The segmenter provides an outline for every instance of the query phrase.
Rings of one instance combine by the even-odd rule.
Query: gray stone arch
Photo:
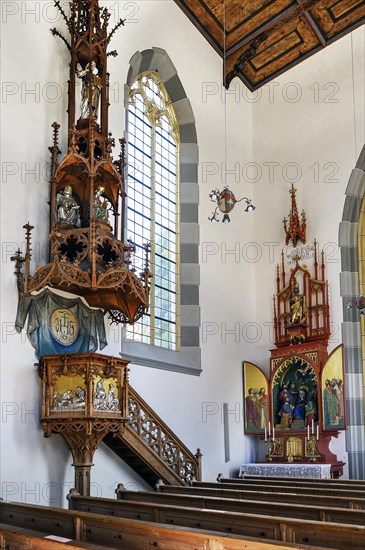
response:
[[[155,47],[135,53],[131,59],[124,92],[126,110],[131,85],[139,74],[146,71],[152,71],[158,74],[169,94],[180,129],[180,167],[180,267],[180,328],[181,334],[180,351],[176,352],[142,344],[124,342],[122,349],[123,356],[138,364],[193,374],[199,374],[201,370],[201,355],[199,334],[200,322],[199,290],[200,278],[199,255],[198,192],[198,166],[199,158],[195,120],[192,108],[176,69],[166,51],[160,48]]]
[[[351,478],[364,479],[365,471],[364,405],[363,392],[363,373],[360,322],[359,311],[356,307],[348,308],[347,303],[359,295],[359,251],[358,244],[360,211],[365,193],[365,145],[352,172],[346,190],[346,195],[342,219],[339,231],[339,244],[341,251],[341,263],[340,288],[343,301],[343,312],[342,335],[344,347],[345,370],[347,394],[347,409],[348,429],[346,433],[346,448],[348,452],[349,464],[349,473]]]

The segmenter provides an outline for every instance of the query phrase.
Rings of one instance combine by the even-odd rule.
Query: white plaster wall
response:
[[[254,317],[254,265],[244,264],[231,257],[222,262],[221,248],[246,239],[253,229],[253,218],[237,212],[237,218],[230,226],[212,225],[207,219],[212,210],[208,195],[212,188],[222,186],[221,164],[225,158],[224,137],[224,106],[220,93],[214,93],[204,100],[205,83],[212,83],[213,90],[219,88],[222,75],[221,60],[172,0],[129,3],[109,3],[112,12],[111,25],[119,18],[114,9],[119,5],[121,16],[129,15],[138,20],[121,29],[111,44],[120,53],[116,59],[110,58],[109,68],[113,90],[111,95],[110,126],[116,139],[124,133],[123,91],[130,59],[135,52],[156,46],[166,50],[176,67],[196,117],[201,167],[217,163],[217,176],[203,179],[203,171],[199,175],[201,190],[201,249],[214,242],[214,253],[202,260],[201,271],[202,323],[217,332],[202,344],[202,374],[200,378],[131,365],[131,383],[193,451],[200,447],[204,455],[203,471],[205,479],[215,479],[218,472],[235,473],[241,462],[253,459],[253,440],[243,437],[241,360],[247,353],[242,337],[228,336],[224,342],[221,323],[226,323],[228,329],[237,323],[244,324]],[[39,503],[66,505],[65,495],[73,484],[72,458],[63,439],[57,435],[45,440],[39,422],[40,384],[34,365],[36,359],[24,333],[18,336],[13,329],[17,300],[14,266],[9,260],[18,246],[24,247],[23,225],[28,221],[35,226],[33,234],[34,263],[45,263],[47,251],[49,186],[46,171],[49,158],[48,146],[52,143],[51,123],[55,120],[61,124],[60,147],[65,152],[67,119],[66,115],[67,101],[65,83],[68,77],[68,54],[61,41],[52,37],[49,29],[54,26],[63,31],[62,21],[54,22],[55,14],[50,2],[26,2],[12,3],[14,14],[9,7],[3,17],[2,77],[5,84],[2,107],[2,138],[1,233],[2,252],[1,273],[1,311],[2,335],[0,380],[2,405],[0,474],[2,498]],[[137,488],[145,488],[146,484],[106,448],[102,445],[95,454],[92,481],[92,494],[112,497],[116,482],[128,483]],[[252,108],[250,102],[243,106],[230,96],[227,101],[228,119],[235,122],[227,124],[228,159],[236,162],[252,157]],[[230,415],[231,463],[224,463],[222,402],[227,402],[235,414]],[[110,333],[110,344],[102,353],[117,355],[120,349],[119,330]],[[236,193],[250,196],[251,189],[234,179],[230,182]],[[203,418],[204,407],[213,413]],[[25,172],[35,167],[35,175]],[[131,4],[139,10],[132,14]]]

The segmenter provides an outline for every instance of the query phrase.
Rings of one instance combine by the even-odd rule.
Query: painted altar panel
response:
[[[323,429],[345,429],[345,410],[344,387],[343,354],[343,346],[339,345],[331,354],[327,360],[322,371],[323,405]]]
[[[253,364],[248,362],[243,362],[243,369],[244,391],[244,428],[246,434],[263,433],[269,426],[269,402],[268,381],[265,375],[260,368]]]
[[[272,378],[272,407],[273,423],[276,429],[304,430],[318,422],[318,379],[316,371],[312,365],[300,356],[293,356],[283,362],[277,369]]]

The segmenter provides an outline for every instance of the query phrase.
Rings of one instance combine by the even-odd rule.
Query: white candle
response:
[[[270,438],[271,432],[271,423],[269,422],[268,434]]]
[[[267,442],[267,429],[265,426],[265,442]]]
[[[316,438],[318,442],[319,440],[319,425],[317,425],[316,429],[317,427],[317,431]]]
[[[309,442],[310,433],[310,429],[308,424],[307,431],[307,439]]]
[[[272,439],[274,442],[275,438],[275,430],[274,426],[272,432],[273,436],[272,434]]]
[[[314,419],[312,419],[312,435],[314,435]]]

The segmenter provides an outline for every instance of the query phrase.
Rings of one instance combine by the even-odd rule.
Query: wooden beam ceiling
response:
[[[174,0],[177,4],[206,38],[223,59],[225,56],[225,72],[224,77],[227,87],[235,76],[239,77],[251,91],[255,90],[351,31],[365,22],[365,0]]]

